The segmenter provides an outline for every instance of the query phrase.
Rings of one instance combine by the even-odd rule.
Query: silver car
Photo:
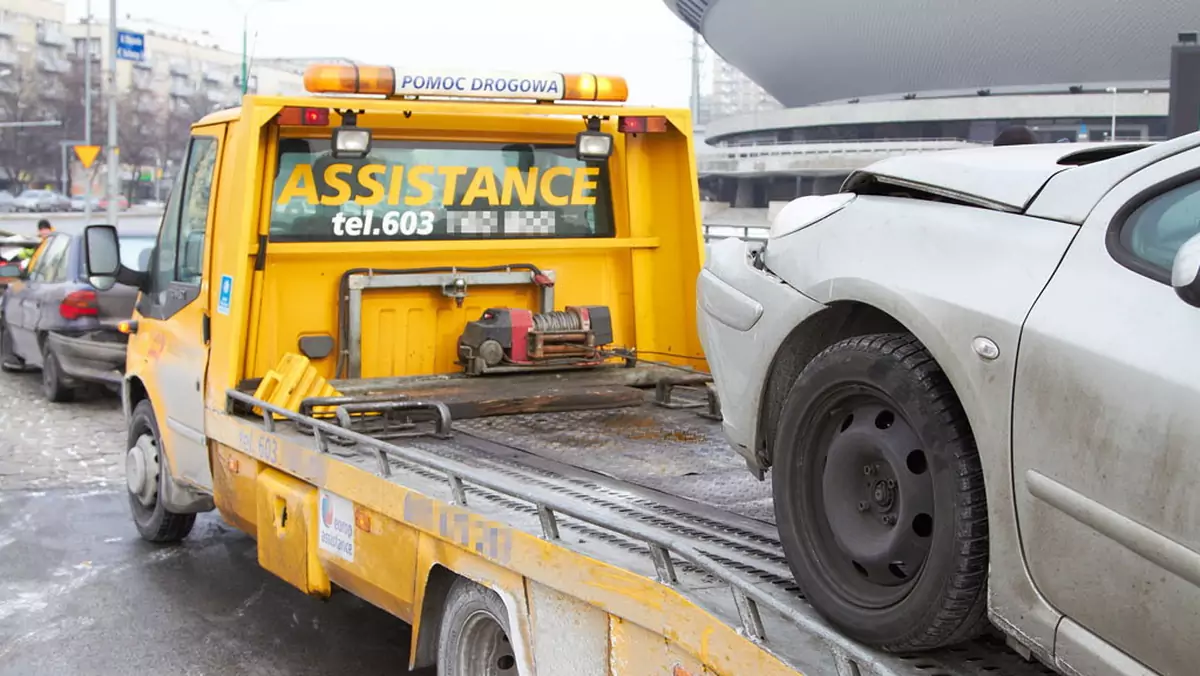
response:
[[[1068,674],[1195,674],[1200,651],[1200,390],[1200,248],[1200,137],[1199,133],[1156,144],[1047,144],[942,152],[884,160],[849,177],[840,194],[796,199],[779,213],[763,251],[736,239],[713,244],[699,280],[698,310],[701,336],[720,397],[727,436],[760,478],[771,470],[776,519],[789,564],[806,598],[830,623],[863,642],[894,652],[936,649],[975,636],[991,621],[1016,648]]]

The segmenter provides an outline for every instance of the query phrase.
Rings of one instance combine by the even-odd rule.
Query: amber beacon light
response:
[[[346,64],[312,64],[305,70],[304,81],[306,90],[315,94],[339,94],[380,96],[503,99],[544,101],[609,102],[625,102],[628,97],[628,85],[623,77],[593,74],[568,74],[552,72],[481,71],[444,69],[417,69],[407,70],[386,66]]]

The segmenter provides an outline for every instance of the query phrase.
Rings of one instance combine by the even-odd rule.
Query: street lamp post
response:
[[[1107,87],[1105,92],[1112,94],[1112,110],[1109,139],[1111,143],[1116,141],[1117,109],[1117,104],[1118,100],[1117,95],[1118,91],[1116,87]]]
[[[85,145],[91,146],[92,142],[92,96],[91,77],[92,63],[91,0],[87,0],[86,7],[85,27],[84,70],[84,103]],[[91,197],[92,193],[92,176],[90,167],[84,167],[85,184],[84,201],[84,223],[85,227],[90,224],[92,213]]]
[[[107,83],[108,105],[107,136],[108,145],[106,157],[107,169],[107,219],[109,224],[116,225],[118,212],[116,197],[120,190],[120,171],[117,161],[117,144],[118,140],[117,125],[117,101],[116,78],[117,43],[117,0],[109,0],[109,45],[107,57],[108,62]]]

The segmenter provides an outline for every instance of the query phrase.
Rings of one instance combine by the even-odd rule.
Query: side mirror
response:
[[[1200,233],[1187,240],[1177,252],[1173,262],[1171,277],[1171,283],[1177,295],[1185,302],[1195,307],[1200,307]]]
[[[103,291],[110,289],[116,284],[118,275],[121,270],[119,240],[116,228],[110,225],[88,225],[84,231],[84,253],[88,282],[97,289]]]

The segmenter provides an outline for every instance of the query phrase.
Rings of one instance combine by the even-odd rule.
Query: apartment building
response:
[[[170,137],[186,134],[186,124],[211,111],[238,105],[242,91],[242,53],[223,49],[207,33],[166,26],[126,16],[119,22],[119,28],[145,34],[144,59],[140,61],[117,60],[116,91],[120,101],[121,129],[138,131],[154,129],[168,137],[156,143],[130,132],[121,139],[121,151],[137,165],[151,163],[154,182],[169,181],[184,144],[170,142]],[[51,117],[62,117],[66,109],[81,109],[83,66],[90,63],[94,105],[104,106],[107,84],[104,71],[110,46],[108,23],[100,21],[89,22],[67,14],[64,0],[0,0],[0,98],[1,109],[15,109],[18,93],[28,100],[33,89]],[[250,58],[245,89],[250,93],[289,94],[303,92],[303,65],[281,58],[258,63]],[[45,159],[36,176],[9,177],[0,168],[0,184],[14,180],[46,182],[51,173],[56,184],[62,180],[57,156]],[[158,193],[157,186],[149,187],[144,166],[124,166],[124,180],[142,181],[133,192],[149,198]],[[69,130],[64,124],[60,137],[64,140],[82,134],[81,111],[77,110]],[[81,167],[72,160],[69,172],[75,180],[74,192],[80,191]],[[92,179],[101,186],[106,178],[102,168]],[[12,112],[0,110],[0,117]]]
[[[781,104],[740,70],[713,52],[712,85],[708,113],[711,119],[718,119],[742,114],[781,109]]]

